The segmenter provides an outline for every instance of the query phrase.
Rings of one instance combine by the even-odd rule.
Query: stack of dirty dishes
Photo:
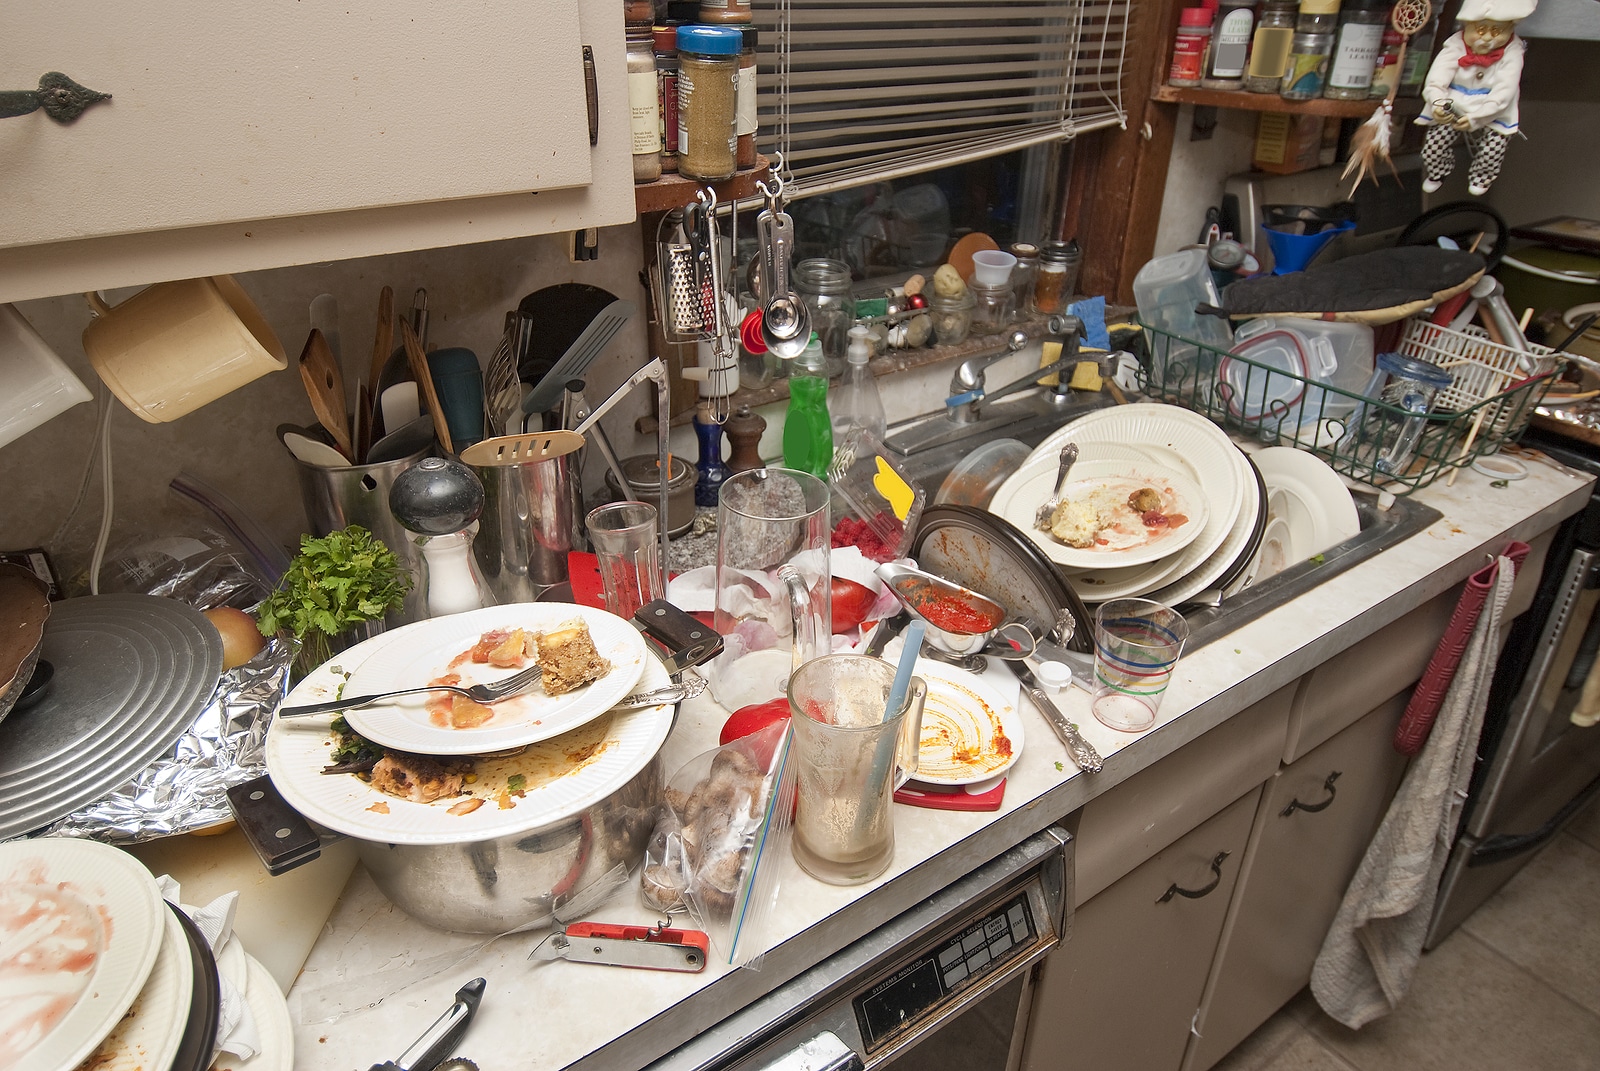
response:
[[[1175,606],[1206,590],[1226,587],[1245,572],[1261,539],[1264,497],[1256,470],[1218,425],[1187,409],[1165,404],[1138,404],[1098,410],[1054,431],[997,491],[988,509],[1027,533],[1063,571],[1086,603],[1141,595]],[[1061,447],[1070,442],[1079,445],[1079,458],[1069,474],[1050,532],[1035,527],[1035,512],[1053,495]]]

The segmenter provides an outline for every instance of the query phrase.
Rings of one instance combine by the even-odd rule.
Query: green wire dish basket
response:
[[[1141,370],[1146,395],[1197,411],[1231,432],[1268,443],[1308,450],[1351,479],[1403,496],[1516,440],[1527,426],[1536,406],[1562,366],[1561,356],[1544,347],[1529,344],[1536,365],[1531,375],[1517,369],[1520,352],[1496,343],[1475,326],[1457,331],[1414,317],[1408,321],[1397,352],[1451,373],[1452,383],[1438,392],[1426,414],[1408,410],[1391,390],[1372,398],[1241,357],[1143,323],[1149,347],[1148,363]]]

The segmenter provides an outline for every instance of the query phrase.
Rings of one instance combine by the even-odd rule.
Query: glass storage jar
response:
[[[1019,314],[1031,311],[1034,289],[1040,261],[1040,248],[1032,243],[1018,242],[1009,245],[1009,252],[1017,259],[1012,271],[1011,281],[1015,311]]]
[[[955,345],[965,341],[971,333],[975,300],[970,289],[964,289],[957,295],[941,295],[933,293],[927,296],[936,342],[942,346]]]
[[[1034,291],[1033,311],[1047,315],[1065,312],[1076,288],[1082,257],[1082,250],[1075,241],[1058,241],[1046,242],[1041,252],[1040,263]]]
[[[834,378],[843,372],[848,349],[850,328],[855,326],[856,313],[850,268],[844,261],[826,258],[812,258],[797,262],[793,272],[793,288],[805,303],[811,313],[811,327],[821,341],[828,377]]]
[[[976,335],[990,335],[997,334],[1007,329],[1014,319],[1015,305],[1012,289],[1009,280],[996,284],[986,284],[974,278],[967,286],[973,301],[971,332]]]
[[[736,173],[736,81],[743,36],[737,28],[699,25],[678,26],[677,35],[679,59],[678,98],[679,128],[679,173],[689,178],[718,181],[730,178]]]
[[[1273,94],[1279,92],[1292,47],[1299,6],[1292,0],[1267,0],[1262,8],[1254,35],[1243,87],[1249,92]]]
[[[653,34],[651,29],[630,29],[626,32],[626,67],[631,126],[631,148],[633,163],[634,182],[651,182],[660,178],[662,173],[659,89]]]

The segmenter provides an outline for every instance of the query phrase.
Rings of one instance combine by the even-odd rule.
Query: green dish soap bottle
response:
[[[790,395],[783,433],[784,466],[826,479],[833,452],[832,430],[827,404],[827,379],[825,359],[820,339],[814,332],[803,353],[797,358],[788,380]]]

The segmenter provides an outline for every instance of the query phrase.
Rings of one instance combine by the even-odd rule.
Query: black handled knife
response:
[[[1094,748],[1079,732],[1077,728],[1056,705],[1049,695],[1040,688],[1034,675],[1024,662],[1004,660],[1004,664],[1017,676],[1022,688],[1066,747],[1070,756],[1084,773],[1097,773],[1103,768],[1103,760]]]
[[[639,608],[633,616],[633,623],[642,633],[665,647],[665,652],[657,652],[670,674],[675,677],[687,669],[707,662],[723,650],[723,637],[684,611],[664,600],[655,600]]]

